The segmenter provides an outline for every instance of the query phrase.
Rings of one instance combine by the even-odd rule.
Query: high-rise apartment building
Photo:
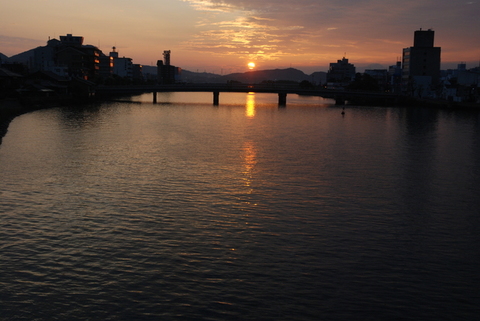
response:
[[[405,87],[414,83],[418,86],[429,86],[438,84],[440,77],[440,65],[441,47],[434,47],[434,31],[430,29],[426,30],[421,29],[414,32],[414,47],[404,48],[402,62],[403,68],[402,79]]]
[[[354,65],[350,63],[344,56],[341,61],[339,60],[335,63],[330,63],[329,69],[327,75],[327,83],[334,83],[339,86],[347,86],[354,78],[356,73],[356,69]]]

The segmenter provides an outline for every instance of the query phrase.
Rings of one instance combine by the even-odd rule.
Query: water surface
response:
[[[114,102],[37,111],[14,118],[0,147],[0,307],[1,320],[418,320],[476,320],[480,311],[480,238],[479,234],[480,150],[479,112],[468,111],[347,106],[345,110],[322,98],[288,95],[286,108],[278,108],[275,94],[220,94],[220,106],[212,106],[212,94],[163,93],[158,95],[158,104],[151,103],[151,95],[135,96],[128,102]]]

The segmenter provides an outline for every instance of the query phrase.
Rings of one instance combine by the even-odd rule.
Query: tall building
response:
[[[114,61],[113,57],[102,54],[99,58],[99,75],[102,77],[107,78],[113,74]]]
[[[441,47],[434,47],[434,32],[432,29],[424,30],[421,29],[414,32],[414,43],[413,47],[405,48],[403,50],[402,62],[403,68],[402,79],[404,87],[404,90],[413,92],[418,91],[421,87],[423,92],[430,90],[432,86],[438,85],[440,78],[440,67]]]
[[[335,86],[347,86],[355,77],[356,70],[354,65],[348,62],[348,58],[347,60],[344,56],[341,60],[337,60],[337,63],[330,63],[329,70],[327,73],[327,82],[335,84]]]
[[[121,58],[114,58],[114,60],[113,73],[123,78],[132,79],[133,77],[133,67],[132,58],[128,58],[125,57]]]
[[[133,67],[132,58],[120,57],[118,51],[116,51],[116,47],[112,47],[112,51],[109,53],[109,57],[113,60],[113,66],[112,73],[119,76],[123,78],[132,79],[133,77]]]
[[[181,72],[181,68],[174,66],[170,64],[170,58],[171,50],[165,50],[163,54],[164,57],[164,61],[160,60],[157,61],[157,79],[159,84],[174,84],[180,76]]]
[[[70,33],[65,36],[60,36],[60,40],[54,39],[49,40],[46,46],[34,48],[33,62],[31,67],[33,71],[50,71],[62,76],[78,77],[85,79],[94,79],[95,76],[98,75],[101,52],[97,47],[90,45],[83,45],[84,38],[80,36],[74,36]]]

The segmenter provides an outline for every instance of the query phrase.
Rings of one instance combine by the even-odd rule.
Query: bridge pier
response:
[[[279,99],[278,101],[278,105],[282,107],[285,107],[286,106],[286,102],[287,94],[286,92],[281,92],[279,93],[278,94]]]
[[[213,94],[213,105],[218,106],[219,104],[219,93],[218,91],[214,91]]]
[[[345,105],[346,101],[344,97],[340,96],[335,96],[335,105]]]
[[[156,104],[157,102],[157,92],[155,91],[153,91],[153,103]]]

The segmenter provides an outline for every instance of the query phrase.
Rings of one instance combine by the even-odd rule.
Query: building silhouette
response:
[[[389,66],[388,73],[388,77],[389,77],[388,81],[391,93],[395,93],[400,94],[402,91],[402,63],[401,61],[397,61],[395,65],[393,65]]]
[[[132,58],[120,57],[119,58],[119,53],[117,52],[115,47],[113,47],[111,53],[110,51],[109,56],[113,58],[113,74],[117,75],[120,77],[128,79],[132,79],[133,77],[133,67]]]
[[[388,70],[386,69],[366,69],[364,73],[368,75],[374,79],[378,86],[378,90],[380,91],[384,91],[390,88],[389,87]]]
[[[31,65],[32,72],[41,71],[49,71],[61,76],[75,77],[87,80],[94,79],[99,72],[100,68],[100,58],[102,54],[101,50],[94,46],[83,44],[84,38],[80,36],[73,36],[71,33],[64,36],[60,36],[60,40],[52,39],[48,41],[46,46],[35,48],[33,54]]]
[[[163,53],[164,61],[160,60],[157,61],[157,79],[159,84],[171,84],[175,83],[176,79],[180,77],[181,72],[181,68],[174,66],[170,64],[170,59],[171,51],[166,49]]]
[[[330,63],[329,70],[327,73],[327,82],[329,86],[342,87],[348,86],[355,77],[356,71],[355,66],[348,61],[344,56],[341,60],[337,60],[337,63]]]
[[[414,32],[414,43],[413,47],[405,48],[403,50],[402,61],[403,70],[402,75],[402,80],[404,91],[413,95],[424,96],[429,95],[435,86],[439,84],[440,78],[440,69],[441,47],[434,47],[434,32],[432,29],[424,30],[421,29]]]

